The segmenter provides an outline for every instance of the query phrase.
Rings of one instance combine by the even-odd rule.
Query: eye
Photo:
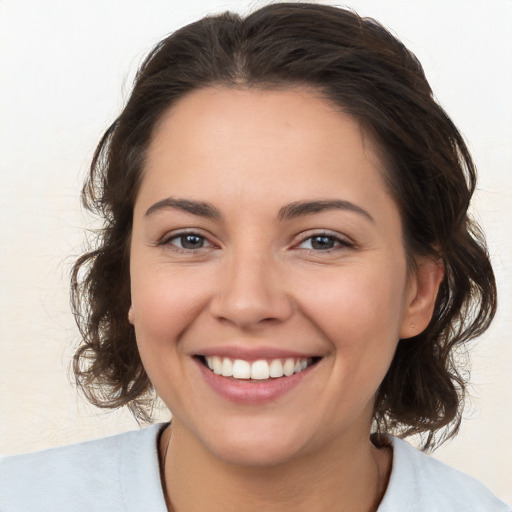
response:
[[[298,248],[316,251],[327,251],[335,249],[338,247],[352,247],[352,244],[346,240],[340,238],[336,236],[328,234],[317,234],[304,239],[298,246]]]
[[[212,247],[212,244],[203,236],[196,233],[181,233],[181,234],[173,236],[169,238],[164,241],[164,245],[170,245],[182,250],[191,251],[201,249],[207,247]]]

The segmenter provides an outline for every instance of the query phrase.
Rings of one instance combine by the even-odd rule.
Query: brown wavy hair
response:
[[[97,148],[81,197],[85,207],[103,219],[103,227],[97,234],[94,247],[78,259],[72,271],[72,304],[83,341],[75,354],[73,368],[76,381],[91,402],[99,407],[114,408],[127,405],[139,420],[150,420],[154,393],[138,353],[134,331],[127,318],[130,303],[129,248],[134,203],[143,172],[148,143],[158,120],[171,105],[192,91],[209,86],[266,89],[305,86],[356,118],[378,147],[386,169],[387,184],[402,214],[405,245],[410,262],[419,254],[442,258],[445,272],[432,319],[426,330],[412,339],[400,340],[392,363],[378,391],[374,408],[375,430],[399,435],[422,434],[425,449],[455,434],[459,428],[466,385],[465,370],[456,363],[454,353],[487,328],[496,311],[496,286],[483,235],[467,211],[476,183],[476,169],[461,134],[435,100],[418,59],[379,23],[344,9],[324,5],[301,3],[279,3],[266,6],[245,17],[228,12],[204,18],[184,27],[162,40],[142,63],[126,106],[103,136]]]

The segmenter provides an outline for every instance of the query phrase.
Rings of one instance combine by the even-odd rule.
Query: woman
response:
[[[108,439],[3,461],[0,509],[4,510],[170,510],[181,511],[277,510],[282,511],[511,510],[477,482],[425,456],[394,436],[423,435],[425,449],[456,434],[460,422],[465,383],[452,360],[454,349],[486,330],[496,310],[496,289],[483,237],[466,213],[476,180],[473,163],[459,132],[435,101],[417,59],[378,23],[337,8],[310,4],[273,4],[242,18],[232,14],[203,19],[166,38],[151,52],[139,72],[130,101],[99,143],[84,192],[84,202],[106,220],[97,249],[79,258],[73,273],[74,306],[84,342],[75,357],[75,376],[92,402],[102,407],[129,406],[138,418],[149,419],[154,390],[173,413],[172,423]]]

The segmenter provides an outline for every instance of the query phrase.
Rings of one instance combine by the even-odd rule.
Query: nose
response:
[[[225,262],[225,266],[219,276],[219,283],[217,291],[210,304],[210,310],[212,315],[219,320],[230,323],[241,329],[249,329],[264,325],[286,321],[293,313],[293,302],[286,290],[283,275],[277,263],[270,258],[265,258],[261,255],[253,254],[245,257],[239,254]]]

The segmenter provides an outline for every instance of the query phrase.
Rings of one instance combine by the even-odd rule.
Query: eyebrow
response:
[[[277,217],[281,220],[289,219],[335,209],[353,212],[363,216],[374,223],[375,221],[373,217],[365,210],[352,202],[344,200],[319,200],[315,201],[302,201],[294,202],[281,208]]]
[[[221,216],[220,211],[215,207],[209,203],[169,197],[154,204],[146,211],[145,215],[148,216],[162,210],[170,208],[177,209],[196,215],[209,218],[220,218]]]
[[[278,220],[286,220],[334,209],[353,212],[363,216],[372,222],[376,222],[368,211],[349,201],[336,199],[336,200],[299,201],[288,204],[280,209],[278,215]],[[148,216],[165,209],[171,208],[181,210],[191,214],[208,218],[217,219],[222,217],[220,211],[210,203],[169,197],[155,203],[146,211],[145,215]]]

